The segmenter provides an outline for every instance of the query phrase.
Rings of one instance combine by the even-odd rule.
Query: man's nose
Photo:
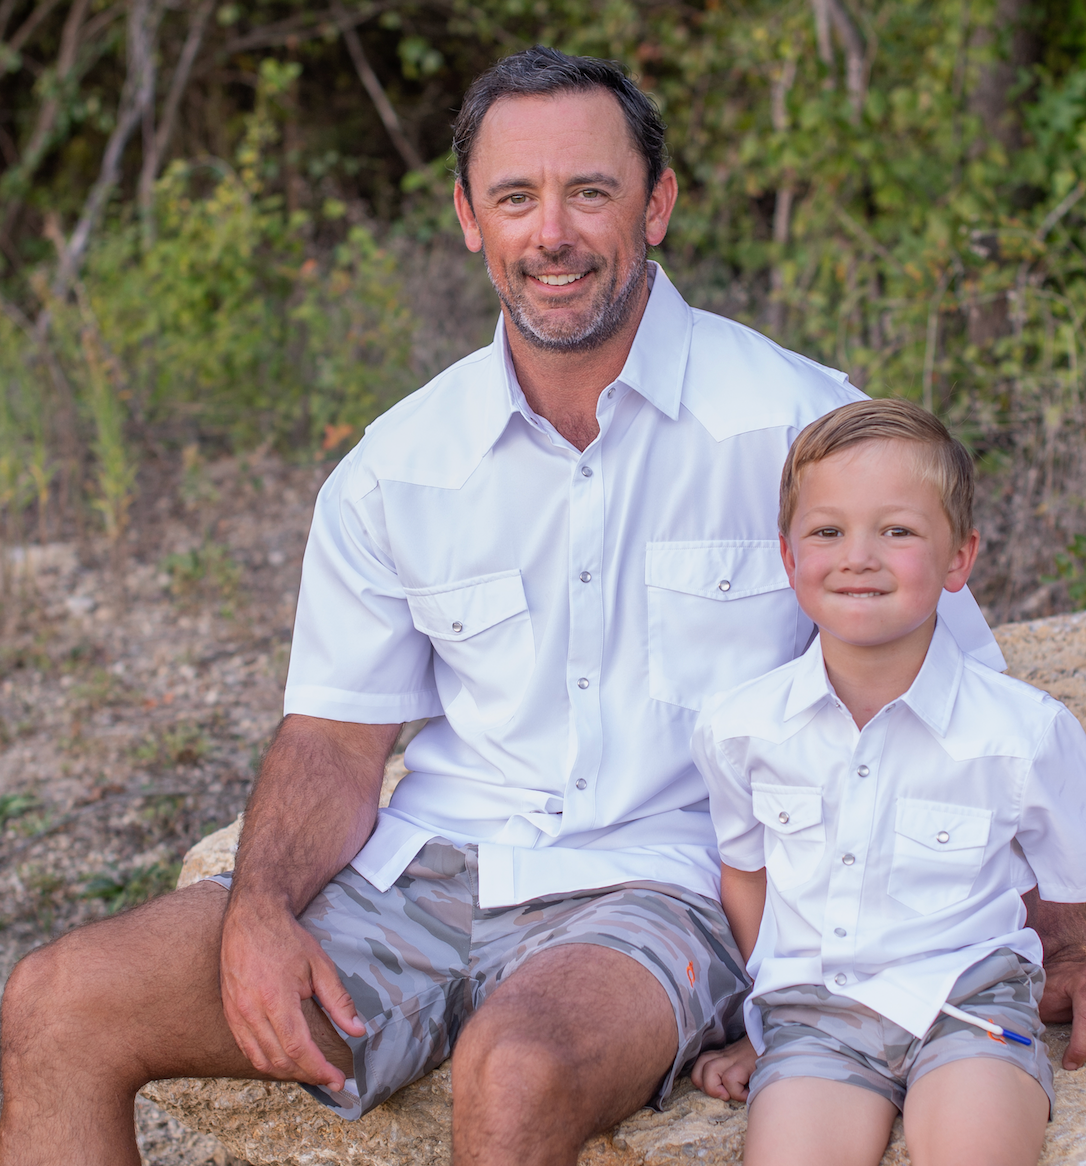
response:
[[[567,202],[564,196],[549,195],[542,198],[540,202],[540,212],[537,228],[537,246],[542,250],[557,252],[576,243],[576,236]]]

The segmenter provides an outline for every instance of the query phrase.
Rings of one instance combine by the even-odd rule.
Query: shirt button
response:
[[[463,630],[463,626],[461,622],[458,621],[451,624],[452,632],[459,633]]]
[[[781,824],[786,824],[789,822],[790,818],[789,814],[785,811],[781,811],[778,816],[778,819]]]
[[[577,780],[576,784],[576,788],[583,791],[587,786],[586,780],[582,778]]]
[[[586,571],[582,571],[579,576],[580,581],[583,583],[587,583],[591,581],[592,576],[590,572]]]
[[[730,580],[721,580],[718,584],[718,589],[722,592],[726,592],[730,590],[731,585]]]
[[[592,469],[587,466],[582,466],[581,471],[582,475],[587,478],[591,477],[593,473]]]
[[[834,929],[834,935],[838,937],[844,937],[848,934],[845,929],[839,927]]]
[[[846,853],[842,858],[843,865],[849,866],[853,865],[856,861],[854,855],[850,853]]]
[[[834,976],[834,981],[837,985],[842,986],[847,983],[847,975],[844,973],[839,973]]]
[[[857,770],[858,775],[862,778],[868,776],[870,772],[869,768],[865,765],[860,765]]]
[[[611,387],[607,392],[607,398],[613,398],[615,394],[615,388]]]
[[[590,684],[589,678],[581,677],[577,683],[579,688],[583,690],[588,688]]]
[[[950,837],[948,832],[944,831],[940,831],[936,836],[936,840],[940,843],[945,843],[949,842]]]

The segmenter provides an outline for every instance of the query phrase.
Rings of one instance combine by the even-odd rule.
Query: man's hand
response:
[[[258,910],[235,898],[228,909],[224,925],[220,971],[223,1011],[238,1046],[258,1071],[280,1078],[318,1084],[339,1092],[345,1085],[345,1073],[330,1063],[313,1038],[301,1001],[316,997],[326,1013],[347,1034],[360,1037],[366,1030],[334,967],[315,938],[302,927],[285,908],[266,905]]]
[[[721,1050],[710,1050],[702,1053],[697,1060],[691,1075],[694,1085],[707,1095],[724,1100],[745,1101],[749,1092],[747,1086],[756,1062],[756,1055],[749,1038],[745,1037]]]
[[[1036,887],[1022,897],[1027,909],[1027,924],[1037,931],[1043,946],[1046,983],[1040,1007],[1041,1020],[1047,1023],[1072,1023],[1071,1038],[1062,1062],[1063,1069],[1078,1070],[1086,1061],[1086,905],[1048,902],[1040,899]]]

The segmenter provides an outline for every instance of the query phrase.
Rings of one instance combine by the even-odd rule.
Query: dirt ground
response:
[[[174,885],[184,852],[204,835],[233,819],[243,807],[262,752],[279,718],[302,555],[313,499],[330,466],[287,466],[275,458],[259,456],[205,465],[194,457],[134,530],[119,583],[102,544],[57,543],[8,552],[0,674],[0,984],[23,954],[72,927],[141,901]],[[137,1113],[141,1148],[147,1166],[202,1166],[233,1161],[213,1138],[191,1134],[142,1099]]]

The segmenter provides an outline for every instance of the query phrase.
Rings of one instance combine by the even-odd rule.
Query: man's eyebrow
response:
[[[580,186],[603,187],[616,191],[621,185],[620,180],[612,175],[602,172],[598,172],[585,175],[578,175],[571,178],[566,185],[570,187]],[[511,177],[499,181],[487,188],[487,196],[494,197],[510,191],[532,189],[535,184],[533,180],[525,177]]]

